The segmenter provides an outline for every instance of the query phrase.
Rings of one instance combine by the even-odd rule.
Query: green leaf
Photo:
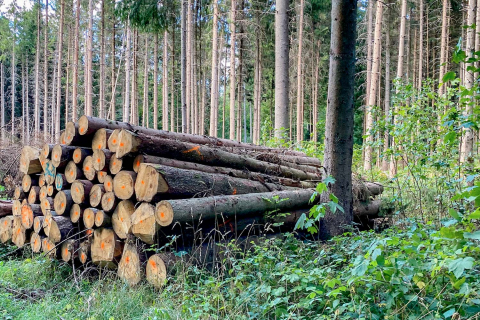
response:
[[[316,192],[318,192],[320,194],[324,192],[325,191],[327,191],[327,185],[324,183],[323,182],[319,183],[316,187]]]
[[[444,143],[450,144],[448,143],[454,143],[457,135],[455,131],[451,131],[446,134],[445,133],[444,139]]]
[[[451,261],[448,266],[450,272],[454,272],[453,273],[457,279],[461,277],[465,269],[472,269],[474,261],[475,260],[471,257],[467,257],[465,258],[461,258]]]
[[[336,203],[338,203],[338,199],[332,192],[329,196],[330,200],[331,200]]]
[[[326,177],[323,181],[323,182],[327,187],[330,184],[334,184],[336,180],[331,176]]]
[[[451,216],[458,221],[461,221],[461,217],[459,215],[457,211],[451,208],[448,211]]]
[[[464,234],[463,234],[465,239],[467,239],[480,240],[480,231],[477,231],[472,233],[468,232],[464,232]]]
[[[480,219],[480,208],[478,208],[468,216],[470,217],[468,218],[475,219]]]
[[[299,219],[298,219],[296,224],[295,226],[295,230],[304,228],[306,218],[306,214],[304,213],[302,213],[302,214]]]
[[[443,82],[451,81],[455,79],[456,77],[456,73],[454,71],[450,71],[446,73],[445,73],[442,79]]]

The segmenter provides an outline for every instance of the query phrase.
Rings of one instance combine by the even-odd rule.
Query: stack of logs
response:
[[[301,152],[277,148],[270,148],[223,139],[149,129],[124,123],[84,116],[77,123],[69,122],[57,145],[46,144],[41,150],[27,146],[23,148],[20,160],[20,171],[23,175],[22,184],[16,188],[13,204],[0,203],[0,238],[3,243],[12,241],[18,248],[30,243],[33,252],[42,252],[65,261],[85,264],[90,261],[99,266],[117,269],[119,276],[133,286],[144,277],[157,288],[163,284],[166,276],[166,269],[163,256],[155,253],[155,249],[175,246],[183,248],[191,248],[221,231],[237,238],[246,230],[250,233],[255,232],[255,226],[270,224],[272,232],[292,231],[300,215],[312,207],[311,199],[316,185],[322,178],[323,167],[318,159],[309,157]],[[377,216],[380,204],[372,198],[383,191],[382,185],[365,182],[355,205],[356,216]]]

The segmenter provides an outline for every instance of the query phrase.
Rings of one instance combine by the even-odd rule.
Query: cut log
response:
[[[100,210],[96,212],[95,217],[95,226],[98,227],[110,227],[111,225],[111,216],[105,213],[101,210]]]
[[[120,129],[114,129],[107,142],[108,148],[110,151],[115,152],[117,151],[118,140],[118,136],[120,132]]]
[[[88,208],[84,210],[83,217],[83,221],[85,228],[90,229],[91,229],[94,227],[95,223],[95,217],[98,212],[102,210],[100,210],[95,208]]]
[[[23,225],[22,222],[22,218],[17,216],[18,217],[14,217],[13,223],[12,226],[13,230],[12,231],[12,241],[18,248],[22,248],[28,240],[28,236],[27,231]]]
[[[172,159],[147,155],[139,155],[134,159],[133,170],[138,173],[141,163],[150,163],[163,165],[176,168],[201,171],[203,172],[217,174],[222,174],[234,177],[239,178],[262,182],[263,183],[275,183],[291,187],[304,188],[315,188],[317,183],[306,181],[298,181],[291,179],[268,175],[256,172],[252,172],[245,170],[241,170],[224,167],[215,167],[192,162],[183,161]]]
[[[66,125],[65,130],[65,144],[68,145],[86,147],[90,148],[91,144],[91,141],[93,137],[93,132],[92,134],[84,135],[83,136],[79,134],[78,124],[76,124],[72,122],[68,122]]]
[[[46,212],[49,211],[54,210],[54,199],[50,197],[46,197],[41,201],[40,205],[43,215],[46,215]]]
[[[57,243],[63,240],[67,239],[75,234],[74,228],[72,223],[69,218],[61,216],[53,216],[51,223],[48,237],[53,243]]]
[[[139,152],[157,156],[172,158],[184,161],[190,161],[214,166],[229,167],[242,170],[246,170],[301,180],[317,180],[321,179],[321,175],[311,173],[288,167],[261,161],[242,155],[235,154],[202,145],[198,145],[186,142],[162,139],[147,135],[140,132],[136,134],[126,130],[122,130],[119,136],[119,145],[117,149],[117,157],[120,158],[132,152]]]
[[[48,160],[46,163],[44,171],[45,179],[46,183],[49,185],[53,185],[53,184],[55,181],[56,172],[56,168],[53,164],[51,160]]]
[[[354,202],[354,206],[353,210],[355,216],[377,216],[380,212],[382,202],[381,199],[375,199],[377,200],[370,201]]]
[[[91,248],[91,246],[92,240],[90,239],[87,240],[80,243],[78,251],[78,255],[79,259],[82,264],[86,264],[90,258]]]
[[[14,200],[22,200],[26,197],[26,193],[24,192],[22,187],[18,186],[16,188],[15,186],[14,196]]]
[[[47,188],[47,196],[52,197],[54,197],[55,193],[56,195],[56,190],[53,185],[52,183],[52,185],[48,185]]]
[[[151,135],[163,139],[168,139],[194,143],[196,144],[209,145],[220,147],[236,147],[246,149],[256,150],[264,152],[274,152],[299,156],[306,156],[305,153],[291,150],[270,148],[236,141],[227,139],[223,139],[199,135],[178,133],[160,130],[149,129],[138,126],[134,126],[128,123],[114,121],[92,117],[82,116],[78,122],[80,134],[88,134],[103,128],[114,130],[115,129],[123,129],[135,132],[140,132],[144,134]]]
[[[39,158],[40,164],[42,168],[43,171],[45,171],[46,165],[49,159],[50,158],[46,158],[43,154],[44,153],[40,153]]]
[[[92,156],[93,154],[93,150],[89,148],[76,148],[73,155],[73,161],[75,164],[79,164],[83,162],[87,156]]]
[[[66,262],[72,261],[77,257],[78,249],[78,243],[77,241],[73,239],[69,239],[69,240],[64,241],[61,246],[61,256],[63,261]]]
[[[58,215],[62,215],[66,212],[70,212],[70,210],[74,203],[70,190],[64,190],[58,192],[54,199],[54,207],[55,211]]]
[[[94,134],[92,141],[92,150],[97,150],[106,149],[107,147],[107,142],[110,137],[112,133],[112,130],[103,128],[97,130]]]
[[[126,200],[132,198],[134,194],[134,190],[135,182],[137,175],[134,171],[121,171],[114,177],[113,184],[113,190],[115,194],[119,199]]]
[[[85,202],[93,186],[93,183],[87,180],[77,180],[72,183],[71,189],[71,193],[73,201],[78,204]]]
[[[210,219],[214,218],[216,214],[231,215],[235,215],[239,217],[256,214],[260,214],[267,211],[278,210],[281,212],[287,212],[296,208],[307,207],[314,192],[313,188],[303,190],[294,190],[252,194],[222,196],[177,200],[166,200],[159,202],[156,206],[155,217],[158,224],[162,226],[168,226],[174,221],[182,222],[197,221],[200,219]]]
[[[270,163],[288,167],[311,173],[316,174],[320,176],[325,172],[323,168],[315,166],[299,164],[293,163],[286,161],[281,158],[276,154],[266,153],[260,153],[262,154],[257,154],[251,157],[258,160]],[[245,154],[250,155],[247,153],[237,153],[240,154]]]
[[[155,254],[150,257],[147,262],[146,269],[146,278],[149,283],[158,289],[162,288],[165,283],[167,272],[165,264],[163,260],[159,254]]]
[[[65,167],[68,162],[72,159],[73,159],[73,155],[76,148],[77,147],[58,144],[56,145],[55,145],[51,153],[52,153],[51,159],[53,166],[57,168],[61,167]]]
[[[45,185],[40,188],[40,194],[39,199],[41,203],[45,198],[47,198],[48,197],[47,192],[47,185]]]
[[[57,257],[57,248],[53,242],[47,237],[42,240],[42,250],[45,255],[49,257],[53,258]]]
[[[34,222],[34,218],[38,216],[42,216],[43,214],[40,205],[36,204],[26,204],[22,206],[21,211],[21,222],[25,229],[29,229],[32,228]]]
[[[113,230],[104,228],[95,229],[94,233],[93,240],[91,248],[91,252],[92,262],[102,267],[112,268],[116,268],[119,259],[122,253],[123,249],[123,243],[118,239]]]
[[[30,191],[28,197],[28,203],[31,204],[40,203],[40,190],[41,188],[37,186],[34,186],[30,188]]]
[[[105,177],[104,186],[106,192],[112,192],[113,190],[113,180],[112,176],[108,175],[109,176]]]
[[[29,192],[30,188],[33,186],[38,186],[38,180],[39,176],[25,175],[24,175],[22,179],[22,187],[24,192]]]
[[[34,174],[42,172],[43,169],[40,163],[39,157],[40,153],[40,149],[28,146],[24,146],[21,152],[20,161],[20,165],[19,170],[24,174]]]
[[[100,149],[101,150],[95,150],[92,156],[93,160],[93,166],[96,171],[104,171],[108,170],[109,163],[111,158],[115,155],[114,153],[108,150],[104,150]]]
[[[118,266],[118,274],[119,278],[123,280],[130,286],[134,286],[138,284],[142,279],[144,275],[144,262],[146,261],[146,257],[145,252],[143,246],[136,244],[134,240],[129,239],[125,244],[122,256]]]
[[[147,244],[151,244],[155,243],[155,236],[160,226],[156,223],[155,214],[155,208],[152,204],[144,202],[137,208],[131,217],[131,221],[132,225],[131,231],[134,235]]]
[[[42,187],[46,184],[45,177],[45,176],[42,172],[39,176],[39,186]]]
[[[114,211],[119,201],[119,200],[115,195],[113,192],[107,192],[103,195],[101,205],[103,211],[107,213]]]
[[[65,175],[68,183],[72,184],[75,180],[79,180],[83,178],[84,178],[83,170],[72,161],[70,161],[67,165],[65,169]]]
[[[66,143],[65,136],[65,132],[62,132],[60,135],[59,139],[58,140],[58,144],[61,144],[65,145]]]
[[[22,205],[21,201],[17,200],[14,200],[11,208],[13,216],[21,216],[21,209]]]
[[[103,185],[104,184],[95,184],[91,189],[91,190],[89,194],[90,206],[93,207],[98,207],[100,204],[102,200],[102,198],[105,193],[105,189]]]
[[[367,201],[376,196],[382,193],[383,193],[383,189],[384,189],[382,184],[374,182],[368,182],[356,180],[354,178],[352,186],[354,199],[354,200],[361,201]]]
[[[138,201],[155,202],[169,197],[180,198],[188,198],[197,196],[226,195],[257,193],[285,190],[290,188],[280,185],[267,183],[231,177],[219,174],[213,174],[192,170],[188,170],[153,164],[148,164],[144,163],[140,165],[138,177],[135,184],[135,193]],[[114,180],[114,188],[115,186],[115,180],[119,176],[117,175]]]
[[[134,160],[132,157],[126,156],[122,158],[117,158],[115,154],[110,160],[109,165],[109,170],[112,175],[115,175],[117,174],[122,170],[132,171],[134,164]]]
[[[71,208],[70,213],[70,218],[72,222],[72,223],[76,223],[80,221],[81,218],[83,222],[83,216],[84,210],[79,204],[75,203],[74,203]]]
[[[6,243],[10,241],[12,237],[14,216],[5,216],[4,218],[0,219],[0,242],[2,243]]]
[[[0,218],[3,217],[14,214],[13,213],[13,202],[11,201],[0,200]]]
[[[94,180],[96,176],[96,172],[93,165],[93,157],[91,156],[89,156],[85,158],[85,159],[82,166],[84,176],[89,180],[92,181]]]
[[[70,184],[67,180],[65,174],[61,173],[57,173],[56,175],[55,182],[55,187],[57,191],[62,191],[60,190],[67,189],[70,185]]]
[[[48,144],[44,144],[41,150],[41,155],[46,159],[48,159],[50,156],[51,152],[53,149],[55,145],[56,144],[50,144],[46,143]]]
[[[104,183],[106,178],[108,175],[109,174],[105,171],[101,171],[97,172],[97,178],[98,182],[103,184]]]
[[[41,252],[42,247],[42,243],[43,239],[38,233],[34,232],[33,232],[31,236],[30,241],[31,248],[33,253],[37,253]]]
[[[128,200],[123,201],[119,202],[112,216],[112,225],[114,230],[118,237],[122,239],[126,239],[131,232],[131,228],[132,224],[131,221],[131,217],[135,210],[134,204]]]
[[[38,234],[42,234],[43,232],[45,216],[36,216],[34,220],[33,229],[34,227],[34,232]]]

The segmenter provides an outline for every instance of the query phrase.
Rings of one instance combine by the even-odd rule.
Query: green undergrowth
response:
[[[366,232],[345,235],[325,243],[300,241],[290,234],[281,239],[266,239],[255,245],[251,251],[244,252],[232,244],[225,246],[225,255],[220,267],[214,271],[180,262],[175,267],[162,290],[155,290],[145,283],[130,289],[111,273],[86,276],[84,271],[76,269],[74,274],[71,266],[40,257],[26,258],[28,254],[0,262],[0,319],[420,319],[468,319],[480,312],[480,267],[479,232],[475,232],[475,220],[468,219],[459,222],[449,221],[439,228],[433,225],[403,224],[402,228],[391,228],[380,233]]]

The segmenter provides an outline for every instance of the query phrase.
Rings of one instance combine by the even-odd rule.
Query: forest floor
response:
[[[82,269],[73,270],[70,265],[32,255],[27,251],[0,260],[0,319],[421,319],[469,319],[480,312],[480,267],[473,262],[480,260],[480,248],[464,229],[469,227],[452,221],[436,227],[432,224],[422,225],[410,221],[402,224],[402,228],[390,228],[380,233],[368,232],[356,232],[335,238],[326,243],[300,241],[289,233],[282,239],[265,239],[248,252],[244,252],[232,244],[225,246],[226,257],[220,268],[214,271],[179,262],[172,271],[163,289],[158,291],[143,283],[131,289],[110,272],[86,276]],[[0,247],[0,258],[13,248]]]

